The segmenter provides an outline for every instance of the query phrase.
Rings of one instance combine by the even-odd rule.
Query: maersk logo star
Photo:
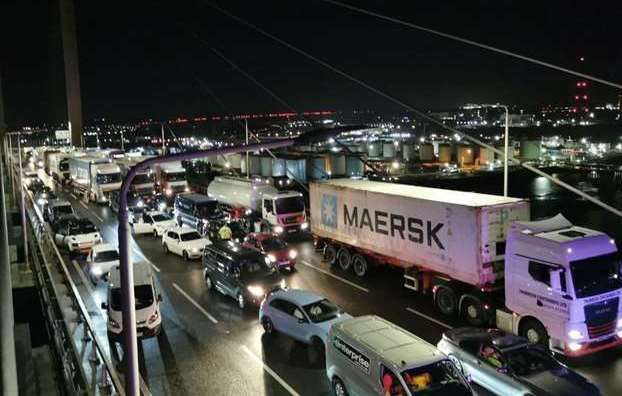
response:
[[[321,203],[322,206],[321,211],[321,216],[322,224],[329,227],[337,228],[337,201],[336,196],[332,195],[324,194],[323,193]]]

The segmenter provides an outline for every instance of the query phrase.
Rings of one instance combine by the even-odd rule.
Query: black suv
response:
[[[281,289],[285,287],[285,280],[267,257],[255,250],[247,248],[236,242],[229,241],[225,242],[217,242],[206,247],[204,254],[203,262],[205,267],[204,274],[206,285],[209,290],[217,290],[223,294],[235,298],[239,307],[243,310],[249,303],[259,304],[267,294],[276,289]]]

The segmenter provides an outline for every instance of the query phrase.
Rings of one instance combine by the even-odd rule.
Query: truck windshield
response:
[[[96,178],[96,180],[97,184],[101,185],[103,184],[116,183],[121,181],[120,174],[118,173],[111,173],[109,174],[98,174]]]
[[[139,285],[134,287],[135,295],[135,309],[141,309],[146,308],[152,305],[154,300],[153,291],[150,285]],[[111,298],[110,305],[113,311],[121,311],[121,288],[112,288],[111,291]]]
[[[205,202],[198,205],[196,207],[197,216],[201,218],[210,218],[218,214],[218,205],[217,201],[208,201],[210,202]]]
[[[473,393],[464,378],[454,364],[449,360],[445,360],[429,365],[406,370],[402,372],[402,377],[404,381],[409,388],[410,394],[415,395],[470,395]]]
[[[185,181],[186,177],[185,172],[166,172],[164,177],[166,181],[172,182],[179,181]]]
[[[152,183],[152,179],[150,174],[140,174],[136,175],[132,183],[132,185],[135,185]]]
[[[295,197],[286,197],[275,199],[276,211],[277,214],[283,214],[301,212],[305,211],[305,205],[304,200],[302,196]]]
[[[620,278],[620,269],[621,259],[618,253],[609,254],[570,262],[570,266],[575,290],[576,297],[581,298],[588,297],[622,288],[622,281]]]

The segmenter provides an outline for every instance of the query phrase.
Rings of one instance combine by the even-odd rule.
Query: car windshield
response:
[[[133,178],[132,185],[134,185],[145,184],[152,183],[152,178],[150,174],[142,173],[144,174],[139,174],[135,175],[134,180]]]
[[[69,205],[61,205],[63,206],[58,206],[54,208],[55,215],[59,218],[64,215],[73,214],[73,210],[71,206]]]
[[[97,230],[95,226],[89,221],[87,220],[83,220],[85,221],[79,221],[72,224],[71,223],[69,233],[70,235],[74,235],[87,234],[97,232]]]
[[[620,278],[620,268],[621,260],[618,253],[604,255],[591,258],[570,262],[570,265],[576,297],[581,298],[588,297],[622,288],[622,281]]]
[[[119,260],[119,253],[115,250],[108,250],[106,251],[101,251],[97,253],[96,254],[94,258],[95,263],[96,262],[104,262],[115,261]]]
[[[201,239],[201,236],[195,231],[191,232],[189,232],[181,234],[180,233],[180,237],[181,241],[190,241],[194,240]]]
[[[472,393],[464,378],[451,360],[443,360],[436,363],[403,371],[402,376],[412,395],[471,395]]]
[[[275,200],[276,212],[278,214],[285,214],[299,212],[303,212],[305,209],[305,205],[304,200],[302,196],[297,196],[295,197],[288,197],[278,198]]]
[[[310,304],[309,304],[302,307],[313,323],[317,323],[324,322],[335,318],[340,314],[340,309],[334,304],[328,300],[326,299]]]
[[[135,297],[135,309],[141,309],[146,308],[152,305],[154,300],[153,291],[150,285],[140,285],[134,287]],[[113,310],[117,311],[121,310],[121,288],[112,288],[111,291],[111,298],[110,305]]]
[[[153,215],[152,218],[154,222],[161,222],[165,221],[172,220],[172,218],[164,214],[155,214],[157,215]]]
[[[186,176],[185,172],[167,172],[165,178],[165,180],[170,182],[179,181],[184,181],[186,180]]]
[[[270,237],[263,240],[262,243],[263,246],[265,251],[273,251],[282,250],[287,248],[287,244],[285,242],[278,238],[274,237]]]
[[[218,205],[217,201],[208,201],[196,206],[198,217],[203,218],[208,218],[212,217],[217,214],[218,214]]]
[[[503,353],[503,359],[506,366],[515,373],[520,376],[526,376],[554,369],[560,367],[555,360],[544,350],[536,346],[525,346],[523,347],[519,347]]]
[[[96,182],[101,185],[103,184],[116,183],[121,181],[120,173],[111,173],[109,174],[98,174],[96,178]]]

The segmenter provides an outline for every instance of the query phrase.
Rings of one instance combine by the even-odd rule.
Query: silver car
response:
[[[296,340],[313,346],[314,357],[321,360],[324,356],[326,341],[331,326],[338,322],[352,318],[349,314],[342,312],[340,308],[321,295],[308,291],[297,289],[286,289],[270,293],[261,304],[259,312],[259,319],[266,333],[270,334],[276,331],[287,335]]]
[[[542,346],[531,344],[524,338],[496,329],[485,329],[464,327],[446,331],[438,345],[438,349],[453,359],[466,376],[470,376],[474,383],[498,395],[554,395],[559,396],[600,395],[599,389],[585,378],[559,362]]]

